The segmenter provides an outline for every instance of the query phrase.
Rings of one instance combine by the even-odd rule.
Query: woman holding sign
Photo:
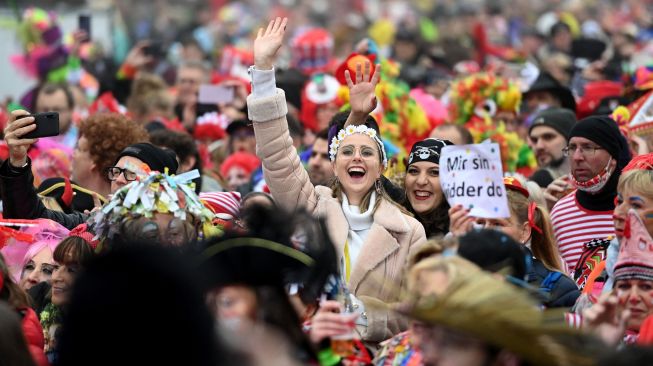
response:
[[[451,231],[459,235],[472,229],[467,223],[472,220],[476,228],[480,226],[501,231],[510,236],[518,242],[523,244],[528,256],[528,281],[531,286],[538,288],[544,299],[543,304],[548,307],[572,307],[580,295],[578,288],[572,279],[563,274],[561,260],[553,237],[551,223],[547,212],[540,207],[530,196],[529,192],[516,177],[504,177],[504,183],[506,188],[510,217],[506,219],[490,219],[474,218],[467,215],[467,211],[456,206],[450,210],[452,217]]]
[[[390,200],[383,189],[380,178],[387,161],[383,145],[375,131],[365,126],[349,126],[339,131],[331,141],[329,153],[336,179],[331,188],[312,185],[289,135],[286,117],[287,109],[284,92],[275,86],[273,63],[282,43],[287,20],[278,18],[270,22],[266,30],[260,30],[254,44],[255,66],[250,70],[252,79],[252,93],[248,98],[248,113],[254,124],[258,155],[261,159],[265,178],[272,195],[282,208],[292,211],[302,206],[315,215],[326,219],[328,233],[336,246],[343,278],[353,296],[354,307],[360,315],[355,322],[363,340],[376,342],[390,338],[406,328],[404,321],[388,309],[387,304],[399,301],[399,289],[404,283],[403,272],[412,253],[425,238],[423,226]],[[359,102],[355,110],[365,110],[369,113],[376,106],[373,91],[379,77],[378,71],[372,73],[371,65],[367,62],[364,74],[358,64],[355,84],[346,72],[352,106]]]

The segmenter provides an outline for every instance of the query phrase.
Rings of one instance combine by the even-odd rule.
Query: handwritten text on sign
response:
[[[469,216],[488,218],[506,218],[510,217],[504,183],[499,146],[495,142],[471,145],[446,146],[442,150],[440,161],[440,181],[445,197],[451,206],[460,204],[465,208],[470,210]]]

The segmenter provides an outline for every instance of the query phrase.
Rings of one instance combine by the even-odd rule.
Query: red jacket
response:
[[[28,348],[35,362],[39,366],[50,366],[44,353],[44,334],[38,317],[34,310],[30,308],[19,309],[23,315],[22,322],[23,333],[24,333],[28,346]]]

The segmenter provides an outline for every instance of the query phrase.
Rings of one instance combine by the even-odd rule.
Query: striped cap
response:
[[[202,192],[199,196],[201,202],[215,214],[228,214],[238,218],[240,208],[241,198],[241,194],[238,192]]]
[[[633,209],[629,210],[623,237],[620,243],[619,253],[617,259],[614,272],[615,281],[626,279],[653,280],[653,243],[653,239],[647,230],[641,219]]]

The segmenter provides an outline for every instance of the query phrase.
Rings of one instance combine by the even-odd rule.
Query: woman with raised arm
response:
[[[287,107],[284,92],[276,88],[273,67],[275,57],[282,44],[287,19],[278,18],[270,22],[266,30],[259,30],[254,46],[255,66],[250,70],[252,79],[252,93],[248,98],[249,117],[254,123],[258,154],[262,161],[264,175],[273,197],[282,208],[290,210],[303,207],[315,215],[326,219],[328,232],[336,247],[340,262],[342,275],[354,298],[354,307],[360,314],[357,321],[357,327],[363,340],[369,343],[384,340],[405,329],[406,324],[389,310],[387,304],[397,302],[409,256],[425,239],[424,227],[388,198],[379,179],[387,161],[383,145],[375,131],[363,125],[351,125],[339,131],[330,143],[330,156],[336,179],[331,188],[312,185],[302,165],[289,135],[286,117]],[[373,88],[379,77],[377,70],[372,77],[368,63],[363,74],[358,66],[355,83],[349,83],[352,97],[357,94],[357,89]],[[363,102],[372,106],[375,99],[369,98]]]

